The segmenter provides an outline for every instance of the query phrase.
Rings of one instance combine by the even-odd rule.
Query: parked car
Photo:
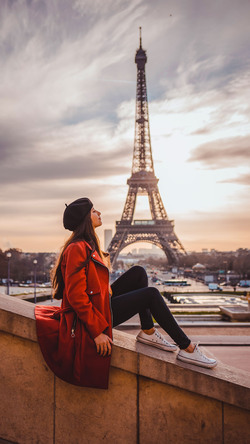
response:
[[[246,288],[249,287],[250,287],[250,280],[240,280],[239,286],[242,287]]]
[[[208,290],[215,291],[213,290],[218,291],[222,291],[222,289],[218,284],[214,283],[209,283],[208,288],[210,289]]]

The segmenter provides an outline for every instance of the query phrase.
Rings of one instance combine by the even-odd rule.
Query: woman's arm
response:
[[[83,262],[87,259],[87,252],[85,244],[83,242],[79,243],[71,243],[65,252],[66,265],[65,274],[65,288],[67,297],[70,304],[77,314],[79,318],[85,325],[92,339],[97,338],[108,327],[108,323],[99,310],[92,304],[86,291],[87,287],[86,267],[82,268],[79,272],[74,272],[80,265]]]

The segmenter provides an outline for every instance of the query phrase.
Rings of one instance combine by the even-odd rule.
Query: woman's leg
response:
[[[140,266],[133,266],[119,277],[111,284],[112,292],[114,296],[130,292],[138,289],[143,288],[148,286],[148,279],[147,274],[144,268]]]
[[[124,294],[137,290],[148,287],[148,277],[146,272],[144,268],[140,266],[133,266],[112,283],[111,287],[112,291],[112,300],[118,296]],[[139,313],[140,321],[142,326],[144,330],[148,330],[152,329],[154,325],[152,317],[149,308],[147,308],[136,312],[135,314]],[[128,319],[132,316],[130,316],[126,319]]]
[[[201,352],[197,345],[193,344],[178,325],[157,289],[153,287],[148,287],[147,275],[145,271],[142,267],[134,266],[113,283],[113,295],[111,302],[113,313],[114,326],[118,325],[138,313],[140,314],[142,328],[146,334],[154,332],[151,313],[163,329],[168,333],[181,349],[178,354],[177,358],[185,362],[201,366],[207,368],[213,368],[216,364],[216,360],[208,358]],[[173,351],[168,343],[163,338],[163,349],[169,351]],[[156,339],[154,338],[151,346]],[[159,333],[156,330],[155,334]]]
[[[124,322],[136,314],[149,310],[155,319],[159,324],[171,337],[179,346],[182,349],[187,349],[191,342],[179,326],[167,306],[158,290],[154,287],[147,287],[116,296],[111,298],[111,305],[113,313],[113,325],[114,327]],[[153,327],[153,320],[151,326],[148,323],[144,324],[143,318],[141,326],[144,331]],[[151,314],[150,316],[152,321]]]

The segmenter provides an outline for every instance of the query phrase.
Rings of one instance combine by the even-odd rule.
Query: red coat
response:
[[[38,340],[45,359],[48,365],[57,376],[66,381],[76,385],[101,388],[108,388],[108,379],[111,356],[102,357],[97,353],[94,338],[104,332],[112,338],[112,325],[109,290],[109,271],[97,252],[93,252],[89,244],[84,241],[79,241],[69,245],[64,252],[61,268],[65,285],[61,309],[57,307],[42,306],[36,305],[35,310]],[[79,265],[86,260],[90,253],[91,255],[88,265],[78,272],[73,273]],[[74,326],[75,312],[77,316],[76,327],[72,338],[71,331]]]

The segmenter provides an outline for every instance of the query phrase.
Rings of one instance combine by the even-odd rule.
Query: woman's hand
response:
[[[112,339],[110,337],[103,333],[102,333],[94,339],[96,345],[97,351],[101,356],[110,355],[111,353],[111,346],[113,343]]]

